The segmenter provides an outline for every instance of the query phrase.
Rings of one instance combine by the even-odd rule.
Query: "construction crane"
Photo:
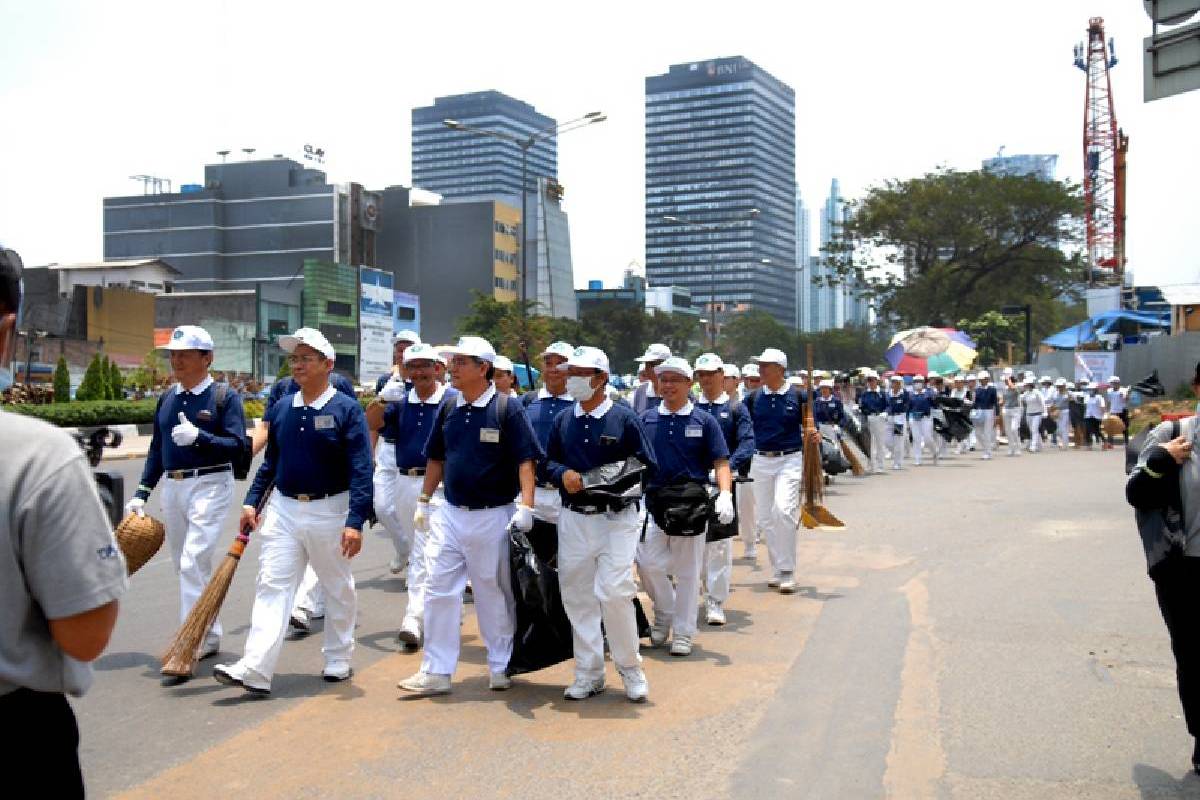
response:
[[[1088,278],[1088,285],[1122,285],[1125,271],[1126,165],[1128,138],[1118,126],[1114,109],[1110,71],[1118,62],[1112,38],[1105,40],[1103,18],[1094,17],[1089,20],[1087,41],[1074,47],[1075,65],[1087,75],[1083,137],[1085,214]]]

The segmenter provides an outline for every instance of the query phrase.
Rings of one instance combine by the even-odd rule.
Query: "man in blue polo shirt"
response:
[[[449,694],[461,646],[460,622],[463,596],[468,576],[473,587],[477,620],[487,651],[490,690],[502,691],[512,686],[506,671],[511,656],[515,621],[514,601],[511,594],[508,526],[524,531],[532,529],[536,462],[543,456],[520,401],[498,393],[492,380],[495,351],[485,339],[467,336],[443,353],[449,356],[451,380],[459,395],[435,421],[426,446],[426,474],[414,517],[415,528],[430,531],[436,545],[430,566],[430,581],[425,604],[425,650],[419,672],[400,682],[398,687],[417,696]],[[444,482],[445,505],[431,508],[432,493]],[[513,497],[521,496],[514,510]]]
[[[226,384],[215,384],[209,373],[213,358],[213,341],[207,331],[194,325],[175,328],[167,345],[176,384],[161,397],[156,410],[154,429],[140,484],[125,511],[143,516],[145,503],[162,476],[167,478],[160,499],[172,565],[180,579],[180,618],[183,622],[211,578],[223,521],[231,505],[234,483],[233,464],[246,442],[246,426],[240,396]],[[218,620],[210,631],[198,657],[203,659],[218,654],[222,629]],[[165,685],[175,685],[188,679],[169,675],[162,680]]]
[[[688,398],[693,376],[692,368],[684,358],[671,357],[656,368],[661,403],[642,414],[642,422],[657,457],[658,468],[647,484],[648,502],[656,502],[665,488],[692,484],[707,488],[709,472],[714,471],[719,492],[716,502],[716,511],[722,524],[732,523],[734,516],[729,451],[719,424],[710,414],[696,408]],[[690,656],[696,629],[701,570],[704,557],[705,530],[691,530],[686,534],[660,527],[658,516],[650,514],[646,525],[644,541],[639,545],[637,560],[642,581],[654,604],[655,619],[651,632],[651,646],[661,646],[671,639],[671,656]],[[707,491],[698,496],[707,505]]]
[[[831,378],[821,379],[818,385],[818,395],[814,399],[814,421],[823,435],[836,441],[840,432],[844,419],[845,412],[841,399],[834,394],[834,382]]]
[[[980,370],[976,377],[979,385],[974,394],[975,426],[976,437],[982,452],[981,460],[991,460],[996,438],[995,425],[996,410],[998,405],[997,390],[992,384],[990,374],[985,370]],[[1031,435],[1040,438],[1040,431],[1031,430]]]
[[[246,496],[242,514],[243,531],[259,525],[258,507],[265,491],[274,486],[257,534],[261,541],[260,564],[250,628],[242,660],[213,669],[216,680],[260,694],[268,693],[288,622],[290,601],[306,564],[312,565],[326,595],[327,613],[322,652],[325,662],[323,677],[328,681],[341,681],[350,678],[357,596],[349,561],[361,550],[363,525],[371,511],[372,471],[369,434],[361,405],[328,384],[336,353],[326,338],[314,328],[301,328],[291,335],[279,337],[280,348],[287,352],[299,390],[278,402],[269,413],[269,436],[265,458]]]
[[[695,403],[696,408],[713,416],[720,425],[730,457],[730,469],[734,475],[748,477],[755,446],[752,422],[745,406],[737,396],[729,393],[729,372],[720,357],[713,353],[705,353],[698,358],[694,366],[694,375],[700,387],[700,394]],[[706,593],[705,619],[709,625],[724,625],[726,621],[724,605],[730,593],[732,573],[733,551],[731,538],[705,544],[704,584]],[[752,508],[745,508],[745,497],[753,497],[747,483],[735,484],[735,491],[747,486],[747,491],[736,494],[736,510],[739,517],[745,513],[752,513]]]
[[[543,386],[535,393],[530,391],[521,397],[541,449],[546,450],[557,416],[574,405],[574,401],[566,391],[567,373],[564,367],[576,348],[565,342],[559,340],[549,345],[541,355]],[[534,515],[537,520],[550,525],[557,525],[561,506],[561,499],[558,488],[545,473],[539,468],[538,483],[535,489]]]
[[[926,387],[924,375],[914,375],[913,386],[909,398],[909,416],[912,434],[912,452],[914,466],[920,466],[925,444],[931,448],[934,465],[938,464],[938,452],[933,425],[934,400],[937,394],[931,389]]]
[[[887,436],[888,424],[886,411],[887,405],[885,394],[880,387],[878,374],[873,370],[867,370],[865,374],[866,388],[859,390],[856,400],[867,426],[869,437],[871,474],[884,474],[884,447]]]
[[[644,355],[635,360],[641,365],[639,376],[644,378],[643,382],[636,388],[630,400],[630,404],[639,415],[646,410],[655,406],[659,398],[657,390],[657,377],[654,369],[672,355],[670,348],[660,343],[654,343],[649,345]]]
[[[887,447],[891,454],[894,470],[901,471],[908,434],[908,417],[911,401],[910,393],[904,385],[904,378],[899,375],[892,375],[889,379],[889,389],[885,396],[888,426],[887,435]]]
[[[636,503],[604,502],[588,497],[582,476],[601,466],[623,463],[634,457],[652,474],[656,466],[655,453],[635,412],[628,405],[616,404],[606,395],[610,367],[607,354],[595,347],[577,347],[566,364],[567,391],[577,402],[571,410],[559,415],[549,438],[543,471],[563,491],[558,530],[558,568],[563,605],[572,625],[575,666],[574,682],[563,693],[568,700],[583,700],[605,690],[604,641],[606,635],[613,660],[630,702],[645,702],[649,685],[641,666],[634,601],[636,594],[633,569],[641,523]]]
[[[368,425],[381,433],[382,448],[392,448],[391,461],[396,465],[397,475],[391,508],[386,510],[398,522],[401,541],[396,544],[397,551],[408,553],[407,605],[397,638],[405,649],[416,650],[422,641],[425,597],[429,586],[428,532],[414,529],[413,518],[426,475],[424,448],[442,402],[453,401],[458,392],[437,381],[438,365],[445,360],[432,346],[418,342],[408,346],[404,354],[404,377],[398,375],[384,385],[379,393],[380,403],[367,406]],[[444,500],[440,488],[430,500],[431,505],[440,505]],[[378,514],[380,505],[377,499],[375,506]]]
[[[389,563],[390,573],[398,575],[404,572],[409,555],[410,536],[404,534],[412,517],[410,512],[408,521],[402,519],[397,509],[397,487],[400,476],[395,463],[397,442],[388,428],[384,428],[377,437],[373,436],[373,444],[375,452],[375,466],[373,480],[373,498],[375,518],[387,533],[395,549],[395,554]],[[395,335],[393,345],[393,365],[392,370],[379,376],[374,387],[377,399],[389,381],[398,380],[405,391],[412,388],[412,379],[407,374],[404,356],[409,347],[420,342],[419,336],[411,330],[404,330]]]

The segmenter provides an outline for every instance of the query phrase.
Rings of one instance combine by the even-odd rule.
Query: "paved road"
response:
[[[373,535],[355,564],[361,607],[354,682],[332,687],[320,682],[319,636],[286,644],[271,700],[248,700],[210,680],[211,661],[198,680],[174,690],[158,687],[156,659],[176,623],[174,576],[161,555],[135,576],[110,650],[99,662],[97,685],[79,704],[85,772],[93,796],[162,797],[516,797],[782,797],[1119,798],[1200,797],[1200,779],[1185,776],[1190,747],[1175,697],[1172,662],[1123,493],[1120,453],[1055,452],[983,463],[972,456],[879,477],[838,480],[827,504],[849,524],[845,532],[819,531],[801,540],[800,594],[789,598],[766,592],[764,567],[738,560],[728,627],[701,631],[693,658],[681,660],[646,652],[652,703],[633,707],[615,690],[582,704],[562,701],[567,665],[522,678],[508,694],[488,693],[482,646],[471,616],[466,621],[464,659],[452,697],[402,702],[393,684],[416,668],[417,657],[396,653],[391,637],[404,601],[386,567],[391,545]],[[232,660],[244,640],[256,561],[253,545],[227,601],[225,650]],[[113,464],[135,483],[140,461]]]

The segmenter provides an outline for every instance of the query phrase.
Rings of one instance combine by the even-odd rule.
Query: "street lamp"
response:
[[[1025,304],[1023,305],[1005,305],[1000,310],[1001,314],[1008,315],[1024,314],[1025,324],[1026,364],[1033,365],[1032,347],[1031,342],[1032,337],[1031,314],[1031,304]]]
[[[714,231],[729,229],[736,226],[739,222],[752,220],[758,217],[761,212],[757,207],[746,210],[744,219],[734,219],[719,223],[703,223],[694,221],[680,215],[665,215],[661,218],[667,222],[699,230]],[[715,254],[712,254],[710,266],[710,293],[709,297],[710,313],[709,331],[710,335],[710,349],[715,353],[716,347],[717,330],[716,309],[716,274],[717,266]],[[770,260],[764,259],[764,263]]]

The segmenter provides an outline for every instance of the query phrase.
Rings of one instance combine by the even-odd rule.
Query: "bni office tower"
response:
[[[705,306],[723,324],[731,313],[762,309],[790,328],[796,325],[795,91],[744,57],[733,57],[673,65],[666,74],[646,78],[645,112],[646,273],[649,284],[688,287],[694,304]]]

